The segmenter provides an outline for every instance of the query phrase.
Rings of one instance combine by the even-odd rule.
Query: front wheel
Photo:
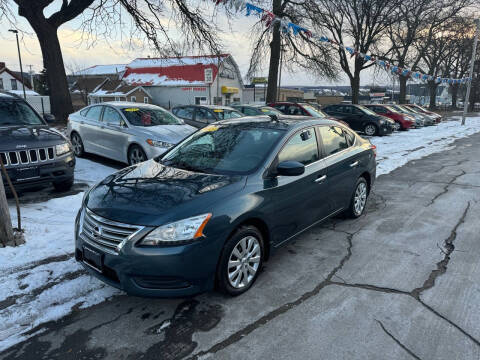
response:
[[[400,123],[396,122],[395,122],[394,126],[394,130],[396,131],[400,131],[402,128]]]
[[[353,193],[348,211],[348,215],[352,218],[356,218],[360,217],[363,213],[365,209],[368,195],[368,186],[367,182],[364,177],[360,177],[357,181],[355,187],[354,193]]]
[[[241,226],[229,239],[224,246],[217,271],[217,280],[220,290],[232,296],[237,296],[247,291],[254,283],[262,266],[264,250],[263,238],[259,230],[253,226]]]
[[[129,149],[128,156],[128,161],[129,165],[132,165],[143,162],[147,160],[147,157],[145,153],[141,147],[136,145],[134,145]]]
[[[367,136],[373,136],[377,134],[378,132],[378,131],[377,127],[373,124],[370,123],[365,126],[364,131]]]
[[[74,151],[76,157],[82,157],[84,154],[84,146],[81,138],[80,135],[75,132],[71,134],[71,141]]]
[[[74,183],[74,179],[73,177],[69,179],[61,182],[54,182],[53,185],[56,191],[60,192],[64,192],[70,190]]]

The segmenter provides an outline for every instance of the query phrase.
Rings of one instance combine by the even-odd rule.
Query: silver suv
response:
[[[158,106],[128,102],[107,102],[89,106],[69,116],[67,132],[71,140],[76,156],[82,156],[85,152],[92,153],[130,164],[136,164],[161,154],[195,131],[194,127],[188,125],[168,111]]]

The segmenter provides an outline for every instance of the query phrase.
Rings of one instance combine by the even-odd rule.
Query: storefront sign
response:
[[[184,87],[183,86],[182,91],[205,91],[208,89],[205,87]]]
[[[231,94],[238,93],[239,91],[239,89],[235,87],[222,86],[221,90],[222,94]]]

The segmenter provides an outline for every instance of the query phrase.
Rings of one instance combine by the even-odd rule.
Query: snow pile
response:
[[[78,71],[74,73],[75,76],[98,75],[108,75],[120,73],[124,71],[126,66],[125,64],[112,64],[110,65],[97,65]]]
[[[132,69],[137,68],[160,67],[178,66],[189,65],[194,65],[198,64],[207,65],[213,64],[217,66],[219,58],[222,59],[229,56],[224,54],[217,56],[213,55],[207,56],[186,56],[182,57],[160,58],[138,58],[134,60],[129,64],[127,66]]]
[[[0,296],[0,351],[5,349],[33,335],[29,331],[40,324],[61,318],[77,307],[83,308],[99,303],[121,292],[88,275],[74,259],[74,222],[84,194],[77,194],[37,204],[27,204],[22,207],[22,216],[26,232],[27,243],[17,248],[0,249],[0,281],[2,285]],[[467,119],[467,126],[461,127],[458,120],[441,123],[437,126],[397,133],[384,137],[375,137],[370,139],[377,147],[377,175],[386,174],[412,160],[447,149],[453,141],[480,131],[480,117]],[[75,170],[76,182],[85,182],[91,185],[101,180],[117,169],[86,159],[79,159]],[[16,213],[13,205],[10,209],[14,222]]]

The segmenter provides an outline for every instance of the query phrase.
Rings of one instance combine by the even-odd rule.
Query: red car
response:
[[[415,125],[415,120],[405,114],[403,114],[388,106],[389,105],[377,104],[366,104],[368,105],[363,105],[378,114],[384,116],[388,117],[395,121],[395,130],[407,130]]]
[[[345,122],[332,117],[328,115],[322,111],[317,109],[313,106],[305,102],[301,103],[287,102],[279,102],[275,103],[271,103],[267,104],[267,105],[276,109],[286,115],[301,116],[306,116],[318,118],[323,118],[338,121],[348,127],[350,126]]]
[[[405,104],[402,106],[406,106],[418,112],[431,116],[435,118],[435,123],[440,123],[442,118],[440,114],[427,110],[424,108],[416,104]]]

